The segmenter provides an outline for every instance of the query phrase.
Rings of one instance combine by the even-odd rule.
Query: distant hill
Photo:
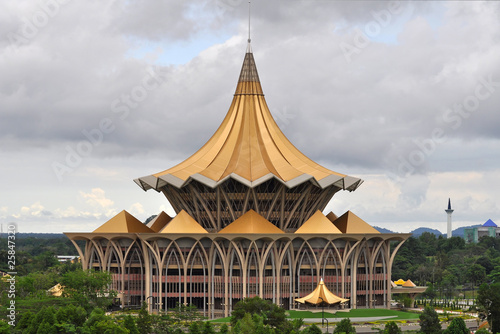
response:
[[[373,226],[375,229],[381,233],[396,233],[388,229],[376,226]]]
[[[437,235],[435,236],[439,236],[443,234],[438,230],[425,227],[421,227],[409,232],[413,234],[413,237],[417,238],[425,232],[427,232]]]
[[[458,228],[452,231],[452,236],[464,237],[464,232],[466,228],[472,228],[482,226],[480,225],[472,225],[474,226],[470,226],[462,227]]]

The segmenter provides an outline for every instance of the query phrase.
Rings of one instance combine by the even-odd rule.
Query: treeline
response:
[[[47,268],[54,266],[57,262],[56,255],[78,255],[76,249],[70,240],[65,235],[48,238],[42,237],[28,236],[20,237],[17,233],[14,246],[11,242],[9,245],[6,237],[0,238],[0,270],[7,272],[11,271],[8,266],[9,251],[15,255],[15,270],[20,276],[39,271],[43,271]]]
[[[399,250],[395,258],[392,269],[392,280],[401,278],[405,280],[410,279],[419,286],[429,285],[439,297],[451,298],[465,291],[474,289],[483,282],[500,282],[500,240],[492,237],[482,237],[477,244],[466,244],[464,239],[460,237],[453,237],[449,239],[426,232],[417,238],[410,237]],[[432,298],[437,296],[428,296]]]

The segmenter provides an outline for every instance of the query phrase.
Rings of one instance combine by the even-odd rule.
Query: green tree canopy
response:
[[[444,332],[444,334],[470,334],[470,332],[466,325],[464,320],[462,318],[458,317],[452,320],[448,327]]]
[[[427,334],[436,334],[441,333],[442,329],[441,330],[441,325],[439,321],[439,317],[434,309],[428,306],[427,306],[419,317],[420,321],[421,332]]]
[[[479,289],[477,298],[476,302],[480,310],[480,311],[487,320],[490,326],[492,333],[500,333],[500,281],[499,283],[487,284],[482,284]]]
[[[343,333],[347,334],[352,333],[356,333],[356,329],[355,328],[352,324],[349,318],[344,318],[346,319],[342,319],[338,325],[337,324],[333,332],[334,333]]]
[[[252,298],[246,298],[238,302],[235,306],[232,312],[231,317],[231,323],[234,327],[238,321],[244,317],[247,312],[252,315],[256,314],[263,317],[264,324],[269,325],[275,328],[279,328],[285,325],[286,320],[285,310],[267,300],[263,300],[257,296]]]
[[[105,308],[111,305],[113,299],[116,295],[116,292],[109,288],[112,281],[112,277],[110,273],[105,271],[85,270],[86,271],[79,269],[75,271],[70,271],[64,274],[61,283],[64,287],[63,294],[66,297],[71,297],[76,301],[78,305],[89,311],[96,307],[101,308]]]

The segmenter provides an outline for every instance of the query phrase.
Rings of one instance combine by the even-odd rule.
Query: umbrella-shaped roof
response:
[[[323,188],[333,185],[342,189],[353,191],[363,182],[359,179],[335,172],[322,166],[308,158],[291,143],[279,128],[266,103],[258,75],[253,54],[249,48],[246,53],[233,101],[226,116],[219,128],[203,147],[186,160],[171,168],[134,180],[144,191],[152,188],[159,191],[167,184],[180,188],[194,180],[213,188],[231,178],[253,188],[273,177],[291,188],[308,180]]]
[[[320,282],[314,291],[308,295],[304,297],[295,299],[295,301],[300,303],[319,304],[323,303],[330,304],[334,304],[347,302],[350,299],[345,299],[337,296],[330,291],[328,289],[325,285],[322,278]]]

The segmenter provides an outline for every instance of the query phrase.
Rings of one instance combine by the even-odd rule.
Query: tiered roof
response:
[[[115,216],[95,230],[94,229],[93,233],[154,233],[154,231],[152,230],[133,216],[127,212],[128,211],[123,210]]]
[[[272,178],[276,178],[290,187],[309,181],[316,183],[319,187],[324,188],[333,184],[341,189],[353,191],[361,184],[362,180],[329,170],[308,158],[289,141],[279,128],[272,116],[265,100],[256,67],[254,58],[249,45],[244,60],[233,101],[226,116],[218,129],[205,145],[190,157],[176,166],[154,174],[136,179],[136,183],[145,190],[154,189],[158,191],[168,184],[179,188],[194,180],[213,188],[230,177],[250,187],[254,187]]]

